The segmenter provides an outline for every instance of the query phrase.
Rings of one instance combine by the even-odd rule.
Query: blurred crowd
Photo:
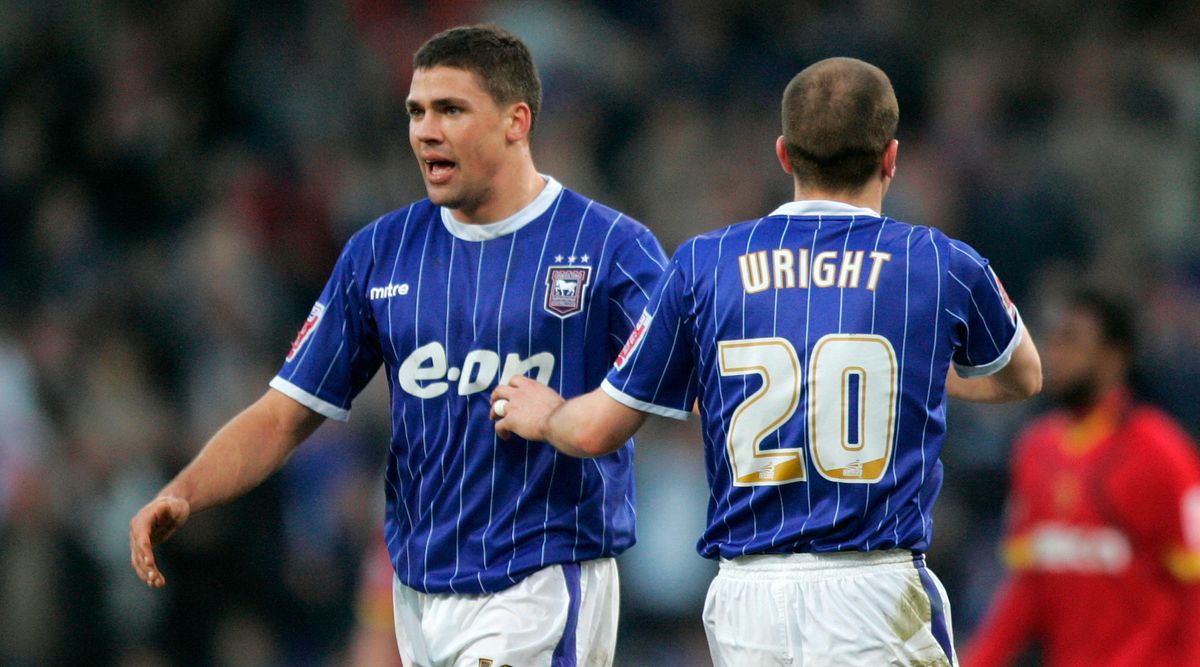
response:
[[[880,65],[892,78],[900,103],[900,168],[884,212],[964,238],[992,260],[1036,338],[1068,286],[1087,280],[1122,293],[1140,305],[1139,390],[1174,413],[1194,435],[1200,426],[1200,46],[1200,5],[1185,0],[851,1],[465,1],[363,0],[0,1],[0,665],[345,665],[364,553],[380,539],[382,462],[388,438],[385,389],[377,381],[359,400],[350,424],[323,426],[277,477],[235,504],[196,517],[164,550],[165,590],[147,591],[129,570],[128,520],[224,421],[263,392],[349,235],[381,214],[424,196],[403,113],[414,49],[433,32],[459,23],[498,22],[528,41],[542,74],[546,100],[533,143],[540,170],[647,223],[670,252],[687,236],[764,213],[791,197],[791,184],[773,159],[781,90],[794,73],[822,56],[852,55]],[[711,566],[693,552],[707,498],[696,425],[656,424],[639,439],[640,544],[621,560],[625,591],[618,665],[705,664],[699,613]],[[969,635],[1000,576],[996,553],[1011,437],[1044,402],[1001,408],[951,405],[946,478],[930,560],[949,588],[960,643]]]

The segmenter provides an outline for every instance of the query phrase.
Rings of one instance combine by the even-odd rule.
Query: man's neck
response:
[[[530,204],[543,190],[547,182],[537,171],[531,159],[523,159],[512,167],[511,172],[493,181],[491,193],[487,200],[472,208],[452,209],[452,215],[458,221],[469,224],[488,224],[502,221],[515,214]]]
[[[874,211],[882,211],[883,191],[879,184],[873,182],[859,190],[851,192],[841,191],[829,191],[818,188],[804,187],[797,183],[794,189],[794,197],[795,201],[814,200],[823,200],[840,202],[857,207],[870,209]]]

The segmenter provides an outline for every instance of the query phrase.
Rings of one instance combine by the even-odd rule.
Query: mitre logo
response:
[[[591,266],[549,266],[546,278],[545,310],[558,317],[563,319],[581,312],[591,271]]]

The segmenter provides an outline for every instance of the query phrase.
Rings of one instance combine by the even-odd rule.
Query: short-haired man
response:
[[[677,251],[601,389],[567,401],[518,377],[493,391],[499,433],[544,439],[573,456],[604,456],[637,429],[649,413],[684,419],[697,400],[703,421],[708,479],[712,488],[707,527],[697,546],[703,556],[720,560],[720,571],[711,587],[703,616],[715,665],[949,665],[955,662],[948,604],[923,555],[931,539],[932,505],[940,488],[948,372],[954,394],[980,400],[1010,400],[1029,396],[1041,388],[1038,352],[988,264],[972,248],[933,229],[901,223],[878,213],[896,168],[898,108],[890,82],[880,69],[858,60],[837,58],[818,62],[795,76],[783,95],[783,133],[775,147],[782,168],[794,177],[795,199],[768,215],[690,239]]]
[[[407,667],[438,666],[611,664],[615,641],[618,589],[614,557],[634,543],[632,449],[628,442],[593,462],[570,459],[541,442],[499,443],[488,419],[490,388],[526,374],[568,396],[599,386],[667,259],[647,228],[535,171],[529,141],[541,101],[540,81],[528,50],[516,36],[492,26],[455,28],[434,36],[417,51],[408,99],[409,137],[430,197],[382,217],[351,238],[266,394],[217,433],[194,460],[131,520],[132,566],[151,587],[165,585],[151,550],[195,512],[243,494],[277,469],[324,418],[347,419],[352,400],[381,365],[386,366],[391,393],[392,437],[386,472],[386,539],[396,576],[394,608],[401,655]]]
[[[1195,444],[1170,416],[1133,398],[1126,382],[1135,349],[1135,322],[1128,304],[1102,292],[1087,289],[1076,292],[1046,341],[1046,388],[1061,407],[1034,421],[1021,433],[1016,444],[1004,555],[1013,572],[965,654],[964,665],[984,667],[1010,664],[1033,644],[1039,645],[1046,665],[1060,667],[1080,665],[1133,666],[1200,665],[1200,634],[1193,628],[1200,608],[1200,463]]]

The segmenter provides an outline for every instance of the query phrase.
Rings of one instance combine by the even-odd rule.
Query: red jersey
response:
[[[1040,643],[1046,664],[1053,667],[1106,666],[1200,665],[1200,531],[1200,464],[1194,444],[1172,419],[1157,409],[1132,403],[1124,391],[1113,392],[1083,419],[1062,410],[1035,421],[1018,439],[1004,557],[1014,572],[965,655],[965,667],[1005,665],[1033,641]]]

